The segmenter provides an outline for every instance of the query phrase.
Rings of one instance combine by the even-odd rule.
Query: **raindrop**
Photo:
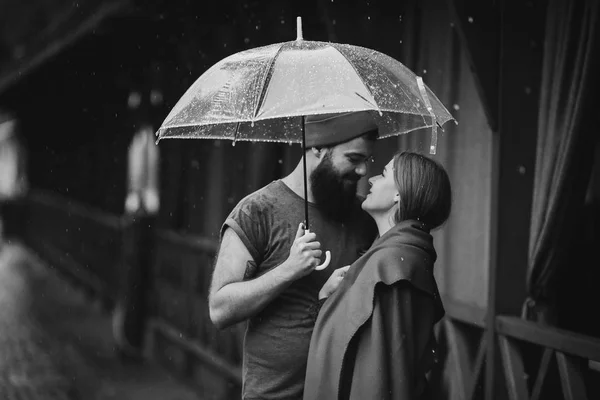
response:
[[[529,95],[530,93],[531,95],[531,88],[527,86],[525,88],[525,93]]]
[[[405,258],[401,257],[401,261],[404,261],[404,259]]]
[[[250,39],[249,38],[245,38],[244,41],[247,45],[250,41]]]
[[[261,27],[257,25],[255,28],[257,30],[261,29],[259,28]]]
[[[334,18],[332,21],[333,26],[334,25],[336,25],[336,21]]]
[[[225,49],[227,47],[227,43],[225,43],[223,45]]]
[[[455,26],[453,22],[451,24],[450,22],[450,27],[454,28],[454,26]]]
[[[283,164],[283,160],[281,159],[279,159],[278,162],[279,164]]]
[[[285,20],[282,19],[281,22],[281,24],[285,24]]]
[[[232,147],[235,147],[236,143],[235,141],[232,141]]]
[[[401,40],[398,42],[401,44],[404,42]]]
[[[133,92],[129,94],[128,101],[128,107],[134,109],[138,107],[141,103],[141,95],[137,92]]]
[[[458,111],[459,109],[460,111],[460,106],[458,104],[454,104],[453,106],[454,110]]]
[[[423,71],[423,74],[426,74],[427,72],[427,71],[425,68]]]
[[[158,90],[157,89],[153,89],[151,92],[150,96],[151,100],[151,104],[154,106],[156,106],[160,105],[163,101],[163,97],[162,93]],[[190,73],[191,75],[191,70]]]
[[[399,16],[399,21],[402,22],[402,15]]]
[[[472,17],[469,16],[468,18],[468,22],[470,23],[474,23],[472,22],[474,21]]]
[[[370,20],[371,19],[370,16],[367,16],[367,19]]]

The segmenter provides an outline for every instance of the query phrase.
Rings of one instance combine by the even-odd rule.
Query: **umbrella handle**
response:
[[[319,271],[324,269],[330,264],[331,258],[331,253],[328,249],[326,252],[326,258],[324,262],[316,267],[315,270],[319,270]]]
[[[319,271],[324,269],[330,264],[331,260],[331,253],[328,249],[326,252],[326,257],[324,262],[316,267],[315,270],[319,270]],[[305,234],[309,233],[310,231],[309,229],[305,229]]]

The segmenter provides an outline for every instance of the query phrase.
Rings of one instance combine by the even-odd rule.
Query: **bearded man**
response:
[[[368,111],[352,113],[306,117],[305,129],[307,150],[304,154],[309,182],[307,190],[310,217],[310,234],[304,231],[304,175],[302,158],[292,173],[263,187],[240,201],[223,224],[220,234],[220,244],[209,294],[209,308],[211,321],[220,329],[247,320],[243,351],[243,379],[242,396],[243,400],[266,399],[302,399],[308,350],[315,319],[311,312],[318,303],[318,293],[333,274],[340,273],[371,245],[376,236],[377,229],[373,221],[361,208],[362,199],[357,196],[357,183],[365,174],[379,131]],[[322,254],[322,249],[331,251],[331,267],[315,271]]]

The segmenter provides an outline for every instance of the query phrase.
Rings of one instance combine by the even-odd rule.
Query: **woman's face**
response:
[[[381,174],[374,176],[369,179],[369,183],[371,187],[369,192],[365,200],[362,204],[362,208],[370,214],[379,214],[388,212],[396,203],[398,199],[398,193],[394,178],[393,157],[384,168]]]

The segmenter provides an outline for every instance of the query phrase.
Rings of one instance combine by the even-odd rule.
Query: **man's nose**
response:
[[[367,166],[366,162],[363,162],[359,165],[358,165],[355,171],[359,176],[363,177],[366,175],[367,171]]]

